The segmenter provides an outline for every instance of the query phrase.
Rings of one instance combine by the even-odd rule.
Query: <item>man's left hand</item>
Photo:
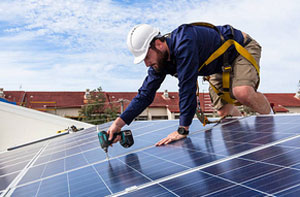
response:
[[[170,142],[179,140],[185,138],[186,138],[187,135],[182,135],[177,132],[177,131],[173,131],[175,132],[170,133],[167,137],[161,140],[154,145],[158,146],[165,145],[170,143]]]

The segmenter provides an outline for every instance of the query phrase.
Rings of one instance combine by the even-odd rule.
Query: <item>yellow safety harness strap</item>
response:
[[[225,53],[230,46],[234,45],[234,46],[239,54],[241,55],[251,63],[255,68],[259,76],[260,73],[259,68],[255,60],[251,54],[242,46],[237,42],[234,40],[230,39],[226,41],[207,59],[199,68],[198,71],[200,71],[203,67],[207,65]],[[231,104],[237,104],[236,100],[231,98],[230,91],[229,92],[230,84],[230,74],[232,70],[231,66],[229,65],[223,67],[222,81],[223,83],[223,92],[220,92],[214,85],[209,82],[214,91],[219,95],[222,99]]]
[[[238,53],[242,55],[245,58],[256,68],[258,75],[260,74],[259,68],[255,60],[251,54],[242,46],[237,42],[234,40],[230,39],[226,41],[225,40],[224,44],[223,44],[212,54],[211,55],[199,68],[198,71],[200,71],[203,67],[207,65],[216,59],[224,53],[225,53],[228,48],[232,45],[234,45]]]

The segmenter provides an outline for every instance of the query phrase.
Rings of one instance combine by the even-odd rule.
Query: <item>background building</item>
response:
[[[51,92],[19,91],[4,91],[0,89],[0,96],[7,101],[14,102],[18,105],[37,110],[73,119],[79,119],[79,112],[84,104],[88,103],[89,95],[90,93],[88,89],[84,92]],[[139,120],[155,120],[166,119],[170,120],[179,118],[179,96],[178,92],[169,92],[166,90],[163,92],[157,92],[153,103],[142,112],[136,119]],[[268,93],[264,94],[273,106],[276,113],[300,113],[300,90],[296,93]],[[136,96],[137,92],[103,92],[106,98],[105,107],[115,107],[118,111],[119,114],[123,112],[129,104],[132,99]],[[208,93],[200,93],[201,108],[207,116],[216,117],[217,115],[216,111],[212,107],[210,98]]]

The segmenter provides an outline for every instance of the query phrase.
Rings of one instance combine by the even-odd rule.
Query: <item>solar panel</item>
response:
[[[34,145],[30,147],[31,148],[26,147],[21,150],[10,151],[8,152],[3,152],[0,156],[0,191],[5,190],[12,181],[18,176],[21,171],[34,157],[39,151],[40,150],[42,146],[40,145]]]
[[[106,161],[104,153],[99,145],[95,128],[50,140],[44,144],[39,152],[39,156],[34,159],[30,165],[22,169],[23,175],[15,180],[15,184],[8,186],[2,186],[2,195],[23,196],[88,196],[127,195],[176,196],[195,195],[199,196],[250,195],[278,195],[295,194],[300,192],[300,160],[298,156],[300,152],[300,115],[278,115],[274,116],[256,116],[234,119],[228,119],[217,125],[208,125],[204,129],[198,120],[194,120],[190,129],[191,133],[189,137],[166,146],[158,147],[153,146],[156,142],[177,129],[179,121],[147,121],[135,122],[123,129],[131,129],[134,135],[135,145],[126,150],[118,144],[109,149],[110,160]],[[100,130],[106,130],[112,123],[107,123],[99,126]]]

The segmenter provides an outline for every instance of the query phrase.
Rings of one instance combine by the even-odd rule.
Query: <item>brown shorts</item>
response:
[[[259,77],[257,72],[254,66],[246,59],[242,56],[238,55],[236,59],[234,61],[232,65],[233,70],[230,76],[230,89],[231,97],[234,98],[234,97],[232,93],[232,89],[233,87],[242,86],[250,86],[254,88],[255,90],[258,88],[259,82]],[[251,40],[245,47],[249,53],[253,56],[259,67],[259,62],[261,55],[261,46],[253,39],[248,36],[245,40],[246,43],[249,37]],[[212,103],[216,110],[220,110],[227,102],[221,99],[214,91],[211,87],[209,87],[209,91]],[[210,81],[218,90],[222,90],[222,73],[218,73],[210,76]]]

